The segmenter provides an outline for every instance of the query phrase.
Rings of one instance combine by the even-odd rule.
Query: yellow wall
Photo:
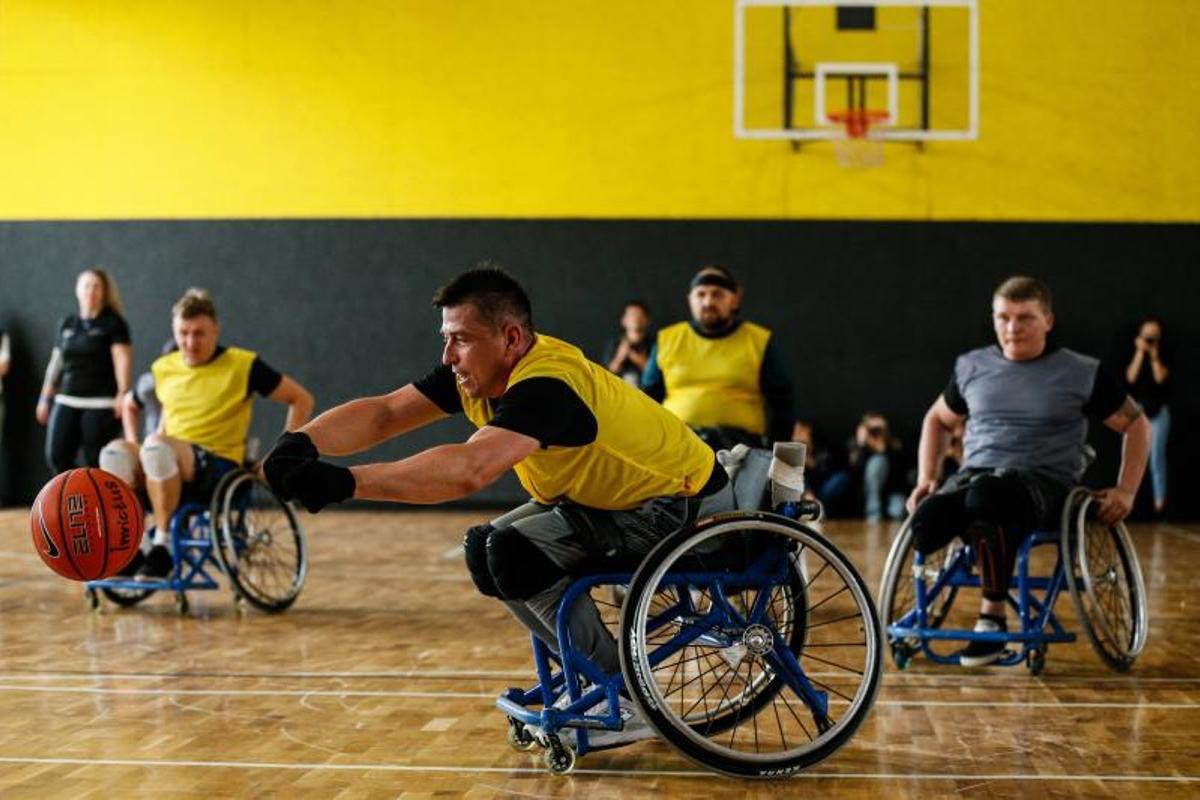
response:
[[[1193,55],[1200,28],[1200,3],[1188,0],[982,0],[982,136],[978,142],[888,148],[885,168],[841,171],[825,144],[794,155],[785,143],[735,140],[731,122],[732,0],[436,0],[383,2],[186,0],[0,0],[0,218],[409,217],[579,217],[1200,220],[1200,70]]]

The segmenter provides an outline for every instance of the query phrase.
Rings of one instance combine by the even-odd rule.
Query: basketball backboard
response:
[[[977,0],[734,0],[734,131],[737,138],[806,141],[846,137],[846,119],[860,119],[869,112],[871,123],[864,135],[877,140],[917,142],[978,139],[979,123],[978,79],[979,67],[979,31]]]

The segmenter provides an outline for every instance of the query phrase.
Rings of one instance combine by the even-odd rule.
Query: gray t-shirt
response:
[[[1106,418],[1117,412],[1127,397],[1123,386],[1097,359],[1063,348],[1048,348],[1042,356],[1028,361],[1007,360],[999,346],[993,345],[959,355],[943,398],[953,412],[967,416],[963,468],[1016,468],[1036,471],[1068,485],[1078,483],[1087,465],[1084,454],[1088,428],[1088,417]]]

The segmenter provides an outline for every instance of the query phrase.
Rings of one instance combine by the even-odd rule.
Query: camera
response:
[[[1143,336],[1142,339],[1146,344],[1151,345],[1157,344],[1158,340],[1158,337],[1151,337]]]
[[[883,436],[887,429],[883,426],[878,424],[868,425],[866,429],[868,434],[874,436]]]

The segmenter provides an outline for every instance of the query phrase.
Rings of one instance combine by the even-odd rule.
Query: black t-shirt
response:
[[[62,353],[62,372],[58,393],[78,397],[113,397],[117,391],[117,382],[111,352],[112,345],[130,344],[130,335],[125,319],[110,309],[105,309],[92,319],[84,319],[75,314],[69,315],[60,322],[56,345]]]
[[[494,415],[488,425],[513,431],[538,440],[543,448],[551,446],[578,447],[589,444],[595,440],[598,428],[596,417],[578,395],[561,379],[535,376],[516,383],[497,400],[490,400]],[[463,410],[455,376],[448,365],[440,365],[425,376],[414,382],[414,386],[446,413],[455,414]]]
[[[1142,366],[1135,382],[1129,385],[1129,392],[1143,407],[1147,417],[1156,417],[1168,400],[1170,378],[1159,384],[1153,377],[1152,366],[1148,357],[1143,360]]]
[[[630,359],[626,357],[615,372],[623,378],[635,386],[641,385],[642,368]],[[601,364],[607,368],[615,356],[618,349],[624,338],[624,334],[606,341]],[[654,333],[648,333],[640,343],[631,346],[634,352],[647,358],[655,342],[655,337]]]

